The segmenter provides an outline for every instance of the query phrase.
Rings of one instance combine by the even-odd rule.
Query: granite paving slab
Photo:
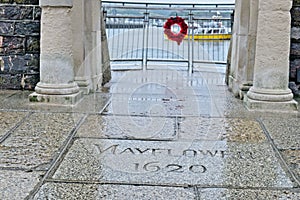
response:
[[[0,105],[0,109],[4,109],[21,110],[32,110],[29,104],[28,96],[33,92],[31,91],[18,91],[11,95],[7,97],[8,98],[3,99],[2,103]]]
[[[214,188],[210,188],[206,189],[198,188],[199,199],[204,200],[225,200],[232,199],[237,200],[235,199],[248,200],[295,200],[300,199],[300,191],[294,190],[268,190],[250,189],[252,190],[246,189],[232,189]]]
[[[96,184],[85,184],[65,183],[45,183],[38,191],[33,198],[35,200],[55,199],[59,200],[57,199],[64,200],[62,199],[71,200],[93,200],[100,199],[99,196],[99,186]]]
[[[149,117],[125,116],[113,116],[93,115],[89,115],[85,122],[81,126],[77,132],[77,136],[82,137],[110,138],[128,138],[135,139],[168,140],[172,140],[176,139],[177,128],[176,123],[176,118]]]
[[[300,150],[281,150],[280,152],[283,157],[284,161],[285,160],[289,167],[293,172],[297,178],[300,183]]]
[[[26,120],[0,145],[0,167],[5,168],[17,168],[29,170],[35,169],[38,170],[44,170],[48,169],[50,163],[59,152],[59,150],[63,145],[80,118],[80,115],[76,114],[52,113],[34,113]]]
[[[3,200],[24,199],[25,199],[34,188],[36,186],[40,179],[43,174],[43,172],[27,172],[16,170],[0,170],[0,199]]]
[[[27,114],[28,116],[28,112],[16,112],[0,111],[0,141],[4,135],[5,136],[8,132],[10,130],[16,126]]]
[[[300,119],[296,118],[292,119],[277,118],[274,118],[270,119],[263,119],[262,121],[271,137],[278,149],[300,149]]]
[[[110,98],[110,94],[103,92],[104,93],[96,92],[88,95],[84,95],[83,99],[75,106],[72,109],[73,112],[88,113],[99,113],[105,106],[106,105]]]
[[[84,95],[82,99],[74,106],[66,106],[51,104],[32,102],[29,101],[29,95],[33,91],[16,91],[16,92],[4,99],[0,105],[0,109],[9,110],[21,110],[32,111],[55,112],[68,112],[73,113],[77,112],[82,113],[99,113],[105,106],[109,100],[110,94],[103,92],[104,93],[97,92],[88,95]]]
[[[178,200],[195,199],[196,196],[192,189],[188,188],[170,187],[146,186],[122,185],[117,185],[113,184],[109,185],[91,184],[60,183],[54,183],[48,182],[40,188],[40,189],[33,199],[35,200],[54,199],[71,199],[78,200],[76,199],[87,200],[95,199],[108,200],[122,200],[126,199],[147,200],[153,199],[170,200]]]
[[[208,73],[199,73],[195,74],[191,77],[186,77],[186,73],[182,73],[175,71],[157,70],[159,71],[143,71],[122,73],[124,74],[112,84],[110,92],[112,93],[111,103],[105,112],[112,114],[133,115],[152,115],[161,116],[188,115],[199,116],[204,115],[211,116],[219,116],[216,107],[216,103],[212,100],[216,97],[223,98],[229,93],[225,90],[223,79],[217,74],[212,73],[214,77]],[[156,110],[152,108],[160,108]]]
[[[250,143],[259,143],[266,142],[266,138],[264,134],[262,129],[257,121],[251,119],[233,118],[208,118],[190,117],[186,117],[179,120],[179,139],[182,140],[225,140],[229,142]]]
[[[52,178],[60,180],[83,181],[98,181],[102,183],[111,183],[157,185],[171,186],[169,185],[185,186],[190,185],[244,187],[278,187],[289,188],[295,186],[282,168],[271,147],[268,143],[249,144],[245,143],[218,141],[176,142],[143,141],[90,139],[77,139],[66,155],[65,158]]]
[[[7,98],[13,95],[19,91],[13,90],[0,90],[0,100],[2,100],[2,101]]]
[[[116,94],[112,96],[111,101],[104,113],[108,114],[121,115],[129,115],[152,116],[220,116],[217,110],[216,103],[218,103],[209,96],[202,97],[196,96],[186,96],[178,97],[154,95],[141,95],[134,97],[128,94]]]

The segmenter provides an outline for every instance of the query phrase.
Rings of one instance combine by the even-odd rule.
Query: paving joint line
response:
[[[107,140],[111,140],[128,141],[134,141],[151,142],[172,142],[176,141],[176,138],[175,137],[171,139],[155,139],[139,138],[120,138],[114,137],[116,138],[112,137],[90,137],[78,136],[74,136],[74,139],[90,139]]]
[[[101,110],[100,108],[99,114],[102,114],[109,105],[110,105],[112,97],[110,97],[105,104]]]
[[[74,180],[58,179],[54,179],[50,178],[45,180],[47,181],[45,182],[60,183],[67,183],[72,184],[70,183],[77,184],[89,184],[110,185],[124,185],[145,186],[150,186],[154,187],[155,186],[160,187],[189,188],[206,189],[223,189],[250,190],[257,190],[272,191],[277,190],[284,191],[288,190],[289,191],[295,191],[297,192],[299,188],[281,187],[254,187],[240,186],[220,185],[209,185],[189,184],[176,184],[169,183],[171,184],[165,183],[156,184],[154,183],[150,183],[130,182],[131,183],[125,182],[108,181],[94,180]]]
[[[4,142],[15,130],[21,126],[21,124],[23,124],[27,119],[28,118],[34,113],[32,112],[30,112],[27,114],[18,122],[17,123],[14,127],[9,130],[8,130],[6,134],[0,138],[0,144]]]
[[[274,151],[276,156],[278,157],[280,162],[287,171],[292,179],[294,180],[297,185],[297,187],[300,187],[300,182],[296,176],[290,168],[289,166],[283,158],[276,146],[272,138],[266,128],[261,119],[257,119],[257,121],[258,121],[266,136]]]
[[[25,199],[26,200],[33,200],[34,196],[38,191],[43,184],[45,183],[48,178],[48,177],[52,176],[55,171],[59,166],[60,163],[63,159],[68,149],[72,146],[74,139],[75,136],[78,130],[82,124],[86,119],[87,117],[87,113],[85,116],[81,117],[81,118],[75,126],[70,132],[70,134],[67,140],[63,146],[60,150],[60,152],[56,158],[52,161],[49,168],[43,177],[39,182],[29,194]]]

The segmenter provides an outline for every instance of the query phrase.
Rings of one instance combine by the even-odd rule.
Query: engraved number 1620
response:
[[[147,172],[157,172],[163,169],[166,169],[168,173],[169,172],[184,173],[182,172],[188,171],[194,173],[204,173],[208,170],[207,169],[205,166],[201,165],[195,165],[185,166],[177,164],[169,164],[165,166],[162,166],[159,162],[153,161],[155,162],[150,162],[145,164],[141,166],[140,163],[134,163],[136,171],[143,170]]]

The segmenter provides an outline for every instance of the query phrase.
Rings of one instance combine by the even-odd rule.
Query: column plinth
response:
[[[40,0],[40,5],[42,9],[41,24],[41,38],[40,75],[40,81],[37,85],[33,94],[30,94],[29,99],[32,102],[40,102],[53,104],[72,105],[76,103],[82,96],[82,95],[76,82],[74,82],[74,67],[72,43],[73,34],[72,29],[72,0]]]
[[[285,112],[297,111],[297,102],[293,100],[293,95],[290,89],[288,89],[289,75],[289,64],[290,42],[290,28],[291,24],[290,11],[292,5],[292,1],[280,0],[272,1],[274,0],[265,0],[259,1],[259,5],[257,29],[256,48],[254,70],[253,85],[250,89],[245,97],[244,101],[248,109],[264,111],[264,110]]]

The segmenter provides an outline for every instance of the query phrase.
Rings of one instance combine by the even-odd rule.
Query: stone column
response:
[[[99,0],[85,0],[85,4],[84,6],[85,10],[84,33],[86,39],[85,44],[85,63],[87,68],[89,72],[89,77],[91,84],[92,91],[97,91],[101,86],[102,82],[101,49],[101,36],[100,32],[101,26],[100,20],[101,22],[100,11],[101,9]]]
[[[72,15],[73,38],[73,55],[74,61],[75,77],[75,81],[83,92],[85,94],[89,94],[92,88],[91,87],[91,82],[89,76],[90,76],[89,71],[89,67],[86,63],[86,52],[85,47],[87,39],[86,37],[85,30],[85,3],[87,3],[87,0],[77,0],[73,2]]]
[[[75,73],[75,80],[78,84],[81,90],[86,94],[96,91],[100,88],[103,81],[102,77],[101,52],[101,29],[100,25],[101,19],[100,10],[101,8],[99,0],[77,0],[74,4],[73,10],[74,10],[73,18],[74,42],[74,49]]]
[[[253,85],[250,89],[245,100],[246,106],[251,110],[293,111],[297,109],[297,102],[293,100],[293,95],[290,89],[288,89],[289,71],[290,34],[291,21],[290,12],[292,4],[292,0],[259,0],[259,8],[257,30],[257,37],[254,70],[254,74]]]
[[[40,5],[42,9],[41,24],[41,45],[40,68],[40,81],[35,88],[35,92],[29,96],[30,101],[42,102],[54,104],[75,104],[81,97],[77,83],[74,82],[74,68],[72,50],[72,23],[71,16],[72,0],[40,0]]]
[[[103,13],[102,11],[101,16],[102,20],[101,21],[101,49],[102,63],[101,61],[102,67],[102,85],[106,84],[107,83],[111,80],[111,71],[110,60],[108,44],[106,32],[105,23]]]
[[[243,72],[243,80],[240,86],[240,97],[243,98],[249,90],[250,88],[253,84],[253,75],[255,59],[256,43],[257,24],[258,10],[258,0],[250,0],[250,5],[249,10],[250,8],[249,23],[248,31],[247,46],[247,54],[246,67],[244,71]]]
[[[247,46],[248,32],[249,24],[250,8],[249,10],[250,4],[250,0],[236,0],[236,5],[234,23],[234,31],[232,43],[232,47],[231,66],[229,77],[229,87],[235,96],[240,96],[240,91],[242,84],[246,81],[245,73],[247,66]]]

